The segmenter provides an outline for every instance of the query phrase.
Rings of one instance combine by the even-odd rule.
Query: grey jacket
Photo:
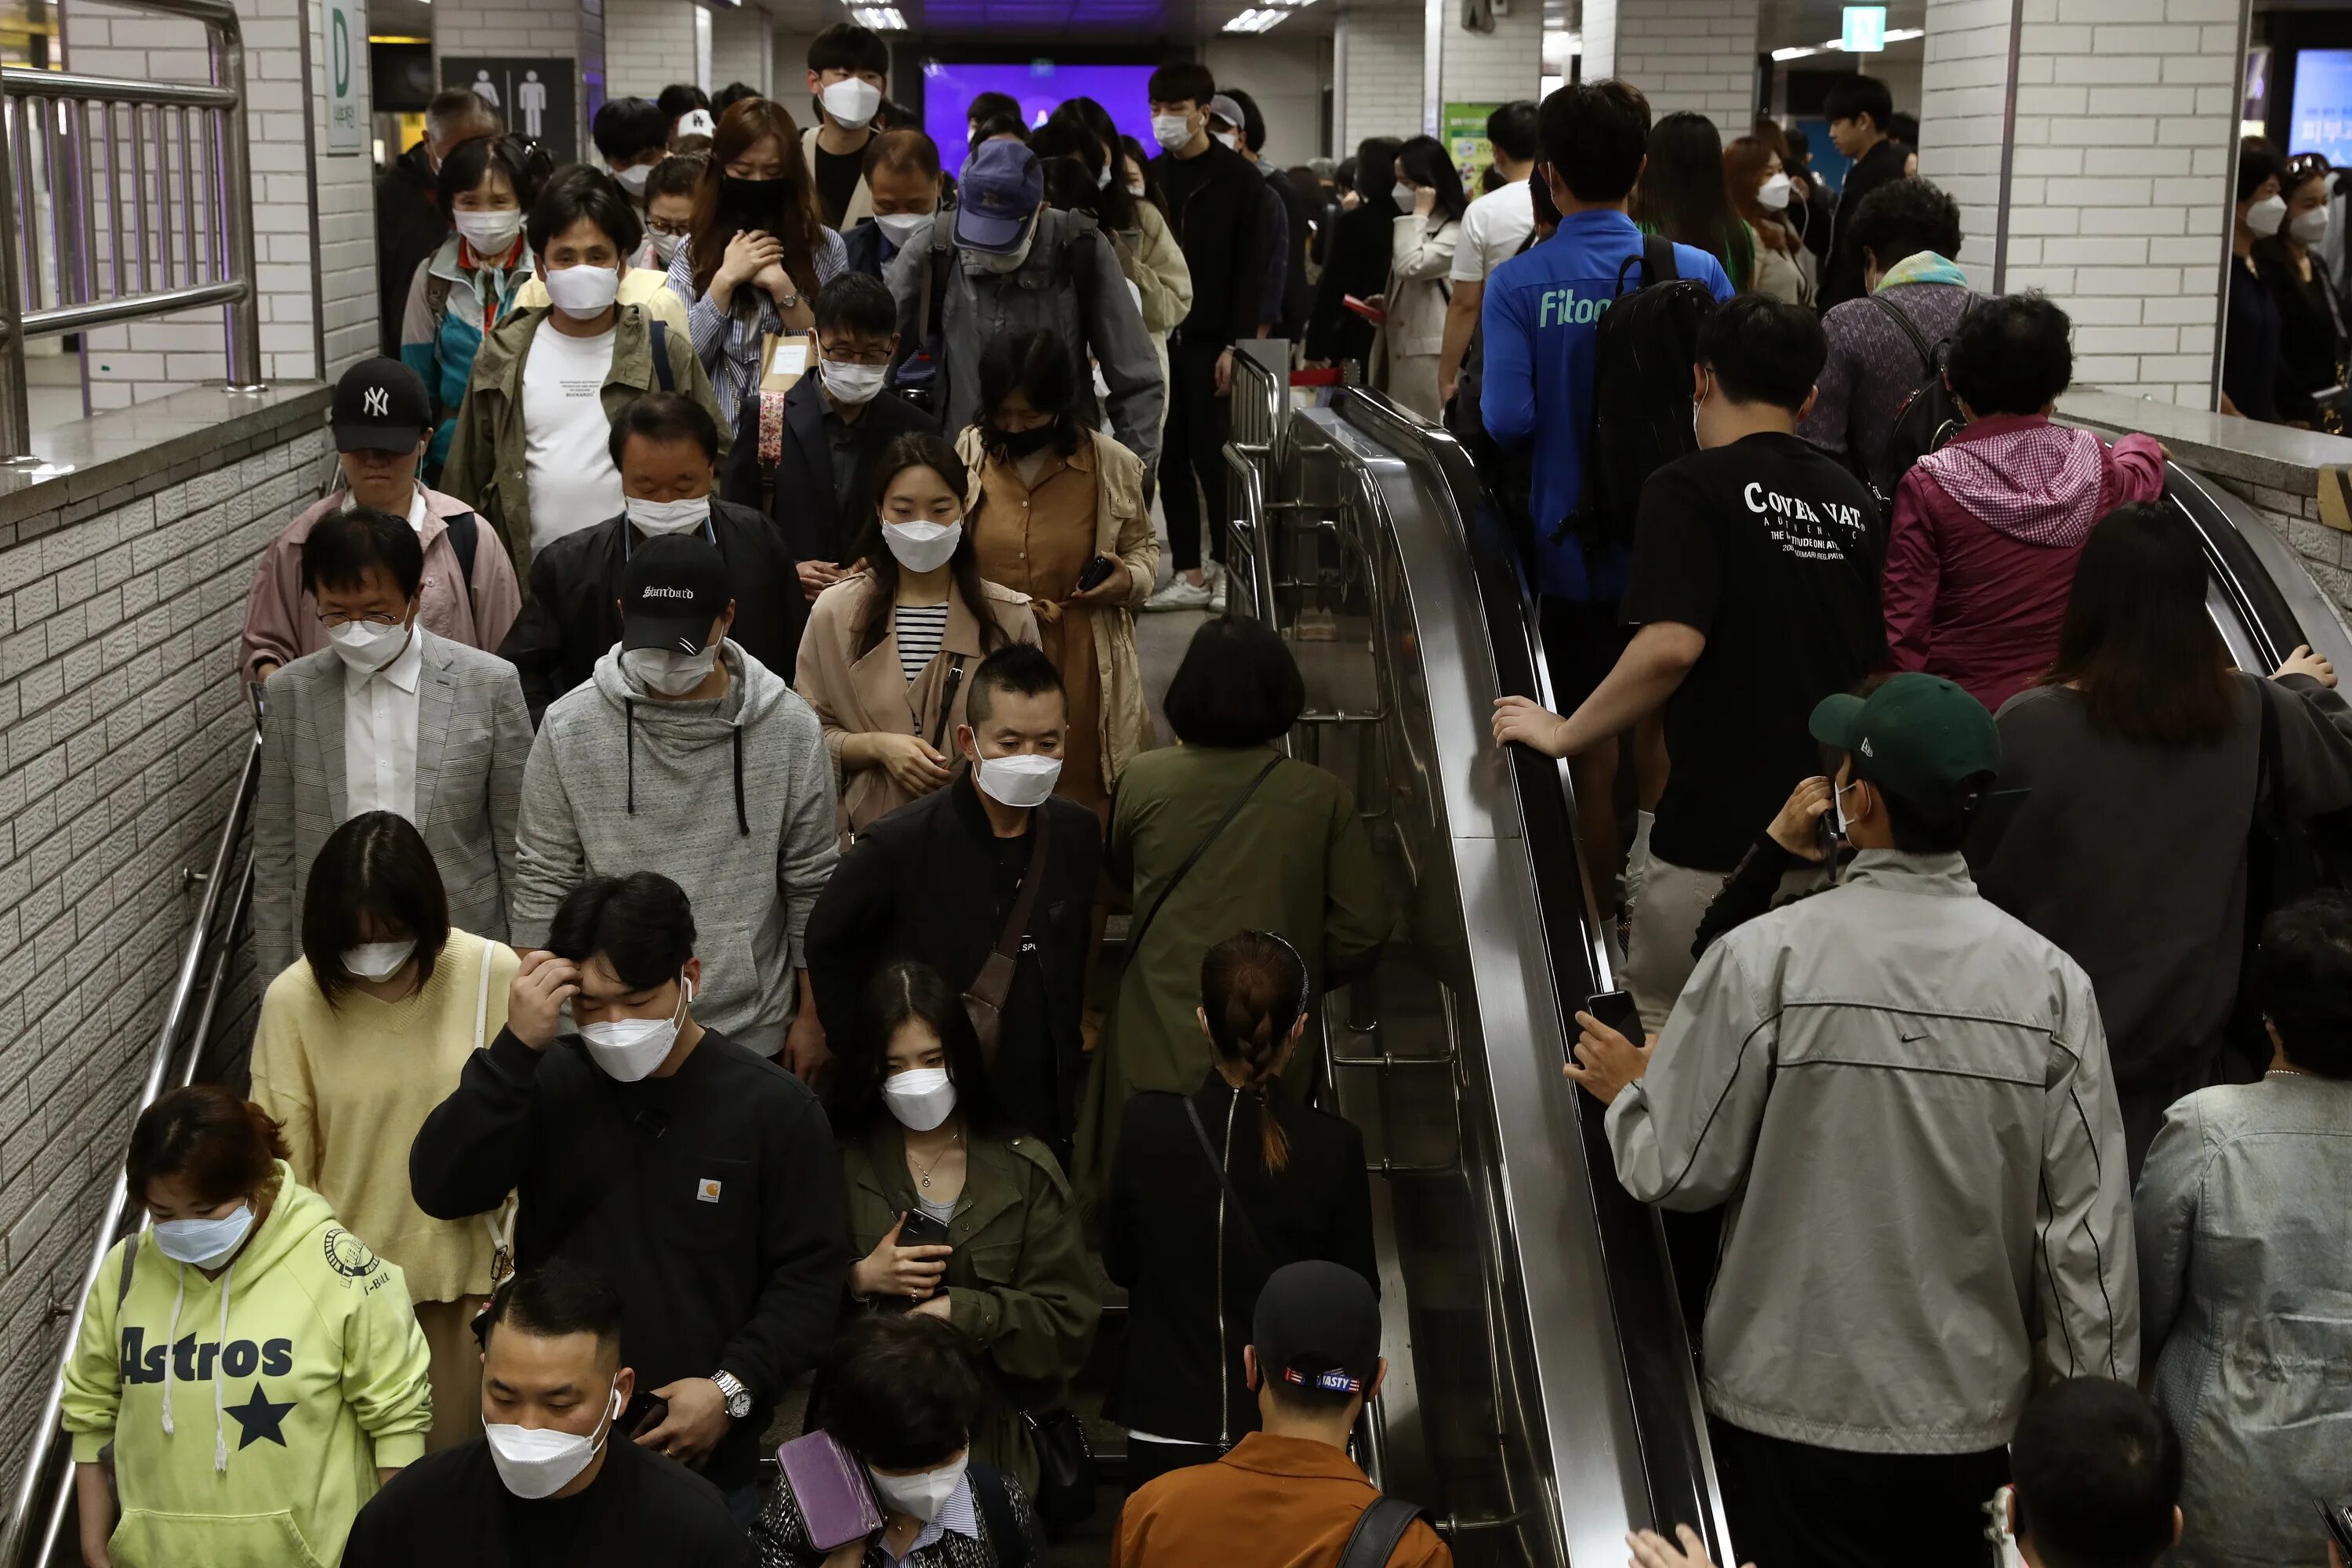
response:
[[[434,856],[446,895],[451,925],[493,941],[507,941],[515,894],[514,845],[524,765],[533,743],[518,676],[506,660],[420,629],[415,825]],[[299,957],[305,884],[322,843],[348,816],[345,756],[345,666],[331,647],[296,658],[273,673],[266,687],[262,769],[255,813],[254,941],[261,974],[274,976]]]
[[[2184,1444],[2183,1537],[2172,1561],[2188,1568],[2322,1568],[2326,1548],[2310,1503],[2345,1494],[2347,1445],[2352,1445],[2352,1083],[2279,1072],[2258,1083],[2205,1089],[2174,1104],[2148,1154],[2136,1198],[2145,1346],[2154,1361],[2154,1394],[2177,1425]]]
[[[695,1016],[761,1056],[775,1056],[796,1013],[805,920],[836,860],[834,772],[816,715],[780,677],[729,639],[720,654],[731,677],[726,694],[713,701],[675,702],[653,697],[619,666],[617,646],[597,661],[592,681],[567,693],[547,708],[522,782],[513,944],[525,950],[543,944],[556,905],[583,878],[652,869],[676,879],[692,900],[703,976]]]
[[[1091,353],[1109,391],[1107,415],[1113,436],[1150,468],[1156,465],[1166,392],[1159,359],[1111,242],[1097,229],[1073,236],[1066,211],[1045,208],[1024,266],[1009,275],[993,274],[961,250],[950,251],[942,264],[948,283],[940,306],[947,390],[940,427],[951,436],[980,417],[980,355],[1001,331],[1038,328],[1053,329],[1077,356],[1076,369],[1088,424],[1097,424],[1086,356]],[[924,342],[925,285],[933,273],[933,228],[919,230],[890,264],[887,279],[898,307],[901,342],[910,353]],[[1066,241],[1093,247],[1093,290],[1084,300],[1064,254]]]
[[[2137,1373],[2138,1288],[2119,1116],[2090,981],[2063,952],[1977,895],[1959,855],[1858,854],[1840,887],[1778,909],[1727,933],[1701,958],[1642,1078],[1616,1099],[1605,1121],[1620,1179],[1635,1197],[1684,1211],[1727,1204],[1721,1254],[1704,1329],[1706,1407],[1723,1420],[1767,1436],[1843,1450],[1916,1455],[1979,1453],[2007,1443],[2028,1391],[2036,1321],[2056,1371],[2133,1380]]]

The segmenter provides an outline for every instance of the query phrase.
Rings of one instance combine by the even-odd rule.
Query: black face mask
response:
[[[992,425],[982,426],[983,445],[1003,456],[1014,458],[1025,458],[1044,449],[1056,439],[1060,432],[1056,423],[1024,431],[1010,432]]]
[[[730,175],[722,176],[719,207],[722,215],[741,227],[763,229],[773,232],[782,215],[790,208],[795,188],[790,178],[751,179]]]

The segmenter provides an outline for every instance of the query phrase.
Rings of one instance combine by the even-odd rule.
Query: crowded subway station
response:
[[[0,0],[0,1568],[2347,1568],[2352,1562],[2352,718],[2337,682],[2352,654],[2352,5],[2231,0]]]

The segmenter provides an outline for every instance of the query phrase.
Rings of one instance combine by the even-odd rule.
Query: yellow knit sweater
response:
[[[296,1179],[322,1194],[346,1227],[404,1272],[412,1300],[433,1302],[489,1292],[493,1244],[482,1217],[447,1223],[429,1217],[413,1201],[408,1173],[409,1148],[426,1116],[454,1089],[477,1038],[477,1006],[484,950],[491,950],[485,1044],[506,1021],[509,987],[520,961],[509,948],[453,928],[424,992],[390,1003],[353,991],[331,1009],[306,960],[299,960],[272,981],[264,998],[252,1056],[253,1100],[283,1123]]]

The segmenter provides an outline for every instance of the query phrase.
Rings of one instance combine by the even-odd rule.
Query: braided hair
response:
[[[1210,948],[1202,962],[1201,1003],[1212,1043],[1221,1061],[1244,1067],[1247,1079],[1242,1089],[1259,1100],[1263,1163],[1268,1173],[1278,1173],[1286,1166],[1288,1147],[1270,1091],[1279,1075],[1286,1048],[1307,1007],[1310,974],[1297,949],[1277,933],[1253,931],[1241,932]]]

